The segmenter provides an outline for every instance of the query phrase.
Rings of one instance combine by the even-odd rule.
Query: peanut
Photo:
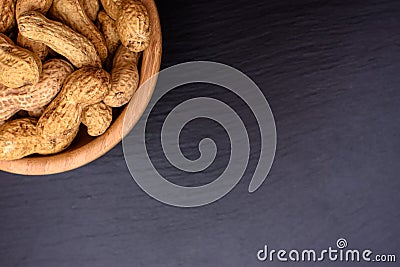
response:
[[[13,88],[17,88],[26,85],[32,84],[36,84],[39,80],[39,76],[42,69],[42,64],[40,59],[36,55],[29,51],[25,49],[19,47],[14,44],[6,35],[0,34],[0,83],[8,87]]]
[[[122,44],[128,48],[133,52],[140,52],[144,50],[149,46],[150,42],[151,33],[150,20],[146,7],[139,1],[135,0],[127,1],[123,8],[117,21],[117,30],[119,34]]]
[[[16,13],[17,21],[19,16],[23,13],[27,11],[37,11],[44,14],[48,11],[52,3],[52,0],[43,0],[39,1],[25,0],[17,0],[16,7]],[[17,43],[18,45],[27,49],[33,52],[38,55],[41,60],[45,59],[49,51],[47,46],[43,43],[30,40],[24,37],[20,34],[18,34]]]
[[[0,160],[16,160],[22,158],[31,154],[35,153],[39,140],[37,135],[37,131],[36,126],[37,120],[32,118],[25,118],[19,119],[13,121],[7,122],[0,126]]]
[[[53,0],[17,0],[16,7],[16,15],[17,21],[21,14],[28,11],[36,11],[45,14],[49,9],[52,4]]]
[[[103,34],[104,35],[108,51],[108,57],[105,64],[108,67],[107,65],[112,65],[112,61],[116,51],[119,46],[121,42],[120,41],[119,36],[116,30],[116,23],[112,18],[108,16],[106,12],[102,11],[101,10],[98,14],[98,21],[100,25],[100,29]]]
[[[110,17],[115,20],[118,19],[121,9],[122,11],[123,5],[123,1],[125,0],[101,0],[101,2],[105,10]]]
[[[88,134],[95,137],[104,134],[111,125],[113,117],[113,107],[120,107],[128,103],[138,88],[139,80],[138,63],[141,51],[147,48],[150,42],[151,28],[149,15],[144,4],[139,0],[0,0],[0,160],[16,160],[35,153],[45,155],[61,152],[69,147],[78,134],[81,124],[86,125]],[[52,58],[60,55],[70,60],[52,59],[42,63],[48,56]],[[18,46],[4,34],[12,35]],[[16,20],[19,31],[12,31]],[[101,1],[106,11],[99,11]],[[101,67],[111,70],[111,76]],[[79,70],[74,71],[73,65]]]
[[[15,160],[36,153],[46,155],[60,152],[65,149],[70,145],[77,134],[81,123],[83,110],[89,106],[101,102],[109,90],[109,82],[110,78],[108,73],[101,69],[89,67],[85,67],[71,74],[65,82],[62,90],[56,98],[46,109],[44,113],[38,121],[32,118],[19,119],[7,122],[0,127],[0,160]]]
[[[102,0],[103,7],[111,18],[115,19],[118,33],[122,44],[127,47],[133,52],[140,52],[146,49],[150,43],[151,32],[150,19],[146,7],[138,0]]]
[[[106,60],[108,53],[106,43],[104,37],[85,12],[82,4],[81,0],[54,0],[50,12],[53,16],[60,20],[73,29],[87,38],[92,42],[96,49],[99,55],[102,62]]]
[[[81,0],[83,5],[83,7],[86,13],[91,20],[94,21],[97,19],[98,13],[100,8],[100,4],[99,0]]]
[[[15,20],[14,16],[15,10],[15,0],[0,0],[0,33],[6,33],[10,32],[15,25]]]
[[[112,107],[119,107],[124,105],[129,102],[138,87],[139,81],[139,75],[137,65],[139,57],[139,53],[134,53],[125,47],[121,45],[118,49],[115,55],[111,75],[111,89],[109,93],[104,100],[104,103]]]
[[[17,44],[22,47],[27,49],[35,54],[43,61],[47,56],[49,51],[48,47],[44,44],[40,42],[33,41],[29,39],[25,38],[25,37],[18,33],[17,40]]]
[[[112,108],[108,106],[102,102],[94,105],[89,106],[85,108],[82,116],[82,123],[87,126],[88,130],[88,134],[91,136],[99,136],[105,133],[111,124],[112,120]]]
[[[8,119],[21,110],[30,111],[34,111],[50,103],[60,90],[65,80],[73,71],[73,67],[65,61],[60,59],[53,59],[44,63],[42,72],[38,83],[34,85],[28,85],[15,89],[3,87],[0,91],[0,121]]]
[[[35,11],[29,11],[20,15],[18,19],[18,28],[23,36],[32,40],[42,42],[58,53],[66,57],[72,64],[78,68],[85,66],[101,67],[101,61],[97,52],[94,46],[88,39],[62,23],[50,20],[41,14]]]
[[[47,108],[42,116],[39,120],[37,126],[38,135],[40,136],[41,141],[36,152],[42,154],[51,154],[60,152],[69,146],[77,134],[82,120],[82,112],[88,106],[93,105],[102,101],[109,91],[109,86],[110,77],[108,73],[101,69],[89,67],[85,67],[75,72],[69,76],[65,82],[62,90],[53,102]]]

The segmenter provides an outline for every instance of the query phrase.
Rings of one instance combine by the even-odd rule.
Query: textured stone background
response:
[[[259,263],[255,253],[265,244],[277,249],[308,248],[323,249],[334,245],[338,238],[345,237],[352,248],[371,249],[377,253],[396,253],[399,261],[400,203],[400,1],[293,1],[289,0],[257,1],[246,0],[182,1],[157,1],[162,22],[164,43],[163,68],[191,60],[211,60],[231,65],[249,75],[262,89],[275,115],[278,133],[277,155],[269,177],[261,188],[253,195],[246,192],[256,162],[259,140],[255,122],[242,102],[220,88],[198,84],[182,88],[158,105],[153,118],[165,116],[179,98],[203,95],[222,98],[244,116],[248,116],[247,125],[251,130],[252,159],[245,176],[237,187],[222,200],[202,208],[183,209],[166,206],[147,196],[133,181],[127,169],[120,144],[105,156],[83,168],[67,173],[45,177],[23,177],[0,172],[0,266],[275,266],[277,263]],[[223,168],[229,154],[223,152],[229,147],[224,132],[217,126],[206,121],[200,121],[184,133],[182,147],[189,157],[198,157],[197,143],[202,134],[213,136],[220,148],[218,161],[213,170],[194,176],[176,173],[165,161],[157,162],[157,166],[166,173],[172,172],[170,179],[186,185],[195,185],[211,181]],[[322,263],[286,263],[285,266],[322,266]],[[160,154],[160,148],[152,147],[153,158]],[[156,122],[148,127],[155,132],[159,127]],[[329,266],[343,266],[341,262]]]

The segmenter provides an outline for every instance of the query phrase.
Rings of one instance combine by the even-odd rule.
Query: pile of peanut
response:
[[[128,103],[137,89],[139,82],[138,63],[141,52],[147,48],[150,42],[151,28],[149,16],[145,6],[138,0],[0,0],[0,160],[17,160],[32,154],[48,155],[61,152],[69,147],[78,134],[81,124],[85,125],[90,136],[99,136],[104,134],[111,124],[113,108],[122,107]]]

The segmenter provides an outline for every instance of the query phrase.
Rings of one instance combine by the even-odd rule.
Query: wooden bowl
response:
[[[153,93],[156,81],[156,79],[152,79],[152,83],[147,83],[136,92],[129,105],[134,105],[133,113],[127,114],[127,107],[124,108],[118,117],[114,120],[112,124],[105,134],[96,138],[90,137],[86,134],[86,129],[82,128],[76,139],[69,149],[56,155],[44,156],[33,156],[13,161],[0,161],[0,170],[13,173],[27,175],[44,175],[60,173],[75,169],[89,163],[105,154],[115,146],[122,140],[124,119],[130,129],[135,125],[144,111]],[[140,86],[151,77],[157,74],[160,68],[162,49],[162,40],[160,23],[157,9],[154,0],[142,0],[148,11],[152,25],[152,36],[150,46],[143,52],[142,61],[140,72]]]

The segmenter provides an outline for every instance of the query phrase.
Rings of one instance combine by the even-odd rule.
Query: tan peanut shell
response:
[[[138,87],[139,81],[139,75],[137,65],[139,57],[138,53],[131,52],[130,50],[125,47],[121,45],[118,49],[116,53],[114,58],[113,67],[111,73],[111,89],[109,93],[104,100],[104,103],[112,107],[121,107],[129,102],[136,91]]]
[[[86,67],[76,71],[68,77],[62,90],[56,98],[47,108],[38,122],[37,127],[38,134],[41,139],[40,145],[36,152],[42,154],[51,154],[60,152],[69,146],[77,134],[82,120],[82,112],[88,106],[101,102],[108,93],[110,85],[110,77],[108,73],[102,69]]]
[[[0,126],[0,160],[16,160],[22,158],[31,154],[35,153],[39,140],[37,135],[37,131],[36,127],[37,119],[29,118],[25,118],[19,119],[13,121],[7,122]]]
[[[118,18],[123,7],[123,1],[126,1],[124,0],[101,0],[102,5],[105,10],[110,17],[115,20]]]
[[[49,9],[52,4],[53,0],[17,0],[16,5],[16,18],[18,19],[22,13],[29,11],[36,11],[40,13],[45,14]]]
[[[75,67],[80,68],[84,66],[101,67],[101,61],[97,52],[93,44],[85,37],[62,23],[50,20],[41,14],[35,11],[30,11],[21,14],[18,20],[18,27],[20,32],[23,36],[32,40],[42,42],[58,53],[66,57]]]
[[[105,11],[100,11],[98,14],[98,21],[100,25],[100,29],[103,34],[104,35],[108,51],[108,57],[106,61],[106,65],[112,65],[112,61],[114,57],[116,51],[121,43],[116,28],[116,22],[110,17],[109,17]]]
[[[60,20],[77,32],[81,34],[91,41],[95,47],[99,55],[102,62],[106,60],[108,53],[105,39],[98,28],[94,24],[85,12],[82,4],[80,0],[54,0],[50,10],[50,13],[56,18]]]
[[[0,33],[8,33],[14,28],[15,24],[15,15],[14,17],[15,11],[15,0],[0,0]]]
[[[45,14],[49,9],[51,5],[53,0],[17,0],[16,7],[16,16],[17,20],[20,15],[25,12],[30,11],[36,11]],[[45,59],[49,51],[48,47],[43,43],[31,40],[24,37],[20,34],[18,34],[17,41],[18,45],[27,49],[31,51],[37,55],[41,60]]]
[[[60,59],[52,59],[44,63],[42,72],[38,83],[34,85],[28,85],[15,89],[3,87],[0,91],[0,121],[8,119],[21,110],[30,111],[34,111],[43,107],[50,103],[59,92],[65,80],[73,71],[73,67],[65,61]]]
[[[105,133],[107,129],[108,129],[112,122],[112,108],[108,106],[102,102],[89,106],[84,109],[82,117],[82,122],[88,129],[88,134],[91,136],[99,136]]]
[[[85,12],[92,21],[95,21],[97,18],[100,7],[100,3],[99,0],[80,0],[82,3]]]
[[[16,160],[32,154],[37,153],[46,155],[60,152],[69,146],[77,134],[81,123],[83,110],[87,107],[102,101],[109,89],[109,82],[110,78],[108,73],[101,69],[89,67],[85,67],[75,72],[69,76],[65,82],[62,90],[56,98],[46,109],[44,113],[38,121],[32,118],[19,119],[7,122],[0,126],[0,160]]]
[[[123,7],[116,21],[117,30],[120,37],[121,43],[128,48],[133,52],[140,52],[144,50],[149,46],[150,42],[151,33],[150,20],[147,10],[143,3],[137,0],[128,0],[125,2],[123,2]]]
[[[39,80],[39,76],[42,69],[42,64],[40,59],[36,55],[29,51],[25,49],[19,47],[14,44],[8,37],[3,34],[0,34],[0,83],[8,87],[13,88],[17,88],[26,85],[32,84],[36,84]]]
[[[18,32],[17,39],[17,44],[21,47],[25,48],[37,55],[42,61],[47,57],[49,50],[49,48],[44,44],[40,42],[33,41],[29,39],[26,38],[19,33]]]

